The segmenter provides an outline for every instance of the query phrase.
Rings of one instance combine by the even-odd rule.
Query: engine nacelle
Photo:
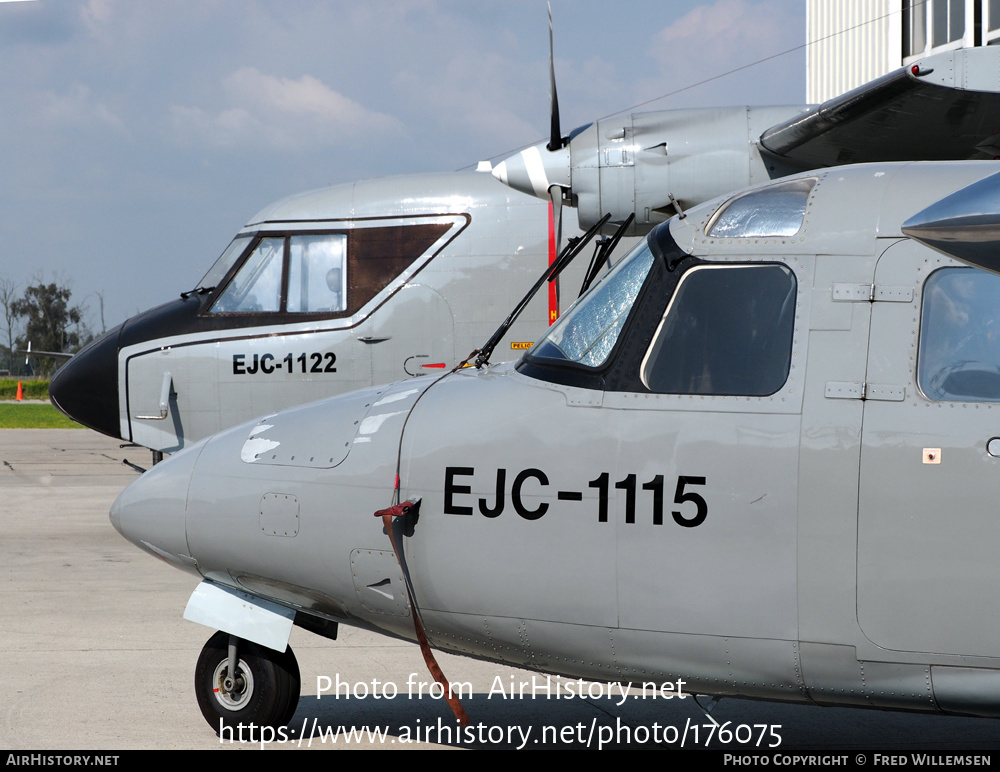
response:
[[[631,235],[641,235],[676,213],[722,194],[799,170],[760,149],[756,140],[769,127],[798,113],[803,107],[734,107],[670,110],[610,117],[571,132],[566,147],[550,152],[543,141],[497,164],[493,175],[517,190],[548,199],[550,186],[560,186],[569,202],[578,208],[581,227],[590,227],[608,212],[619,222],[633,212],[636,216]]]

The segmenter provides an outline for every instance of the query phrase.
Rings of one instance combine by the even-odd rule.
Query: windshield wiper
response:
[[[199,295],[203,295],[208,293],[214,290],[215,286],[209,287],[200,286],[196,288],[189,291],[182,292],[180,295],[180,299],[186,299],[191,296],[196,294]]]
[[[549,265],[524,298],[517,304],[512,312],[483,347],[474,352],[469,358],[476,354],[475,366],[478,370],[488,363],[494,349],[526,306],[545,282],[554,281],[565,267],[575,258],[611,217],[610,212],[589,229],[583,236],[570,238],[562,253]]]
[[[618,244],[635,217],[634,213],[631,213],[612,236],[602,238],[595,243],[595,252],[585,277],[578,297],[584,294],[596,278],[599,271]]]

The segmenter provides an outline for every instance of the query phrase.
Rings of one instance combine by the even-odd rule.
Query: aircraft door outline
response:
[[[617,515],[617,559],[620,585],[646,588],[646,592],[619,598],[620,627],[677,634],[676,647],[705,645],[705,635],[771,638],[780,629],[782,641],[763,645],[790,688],[796,688],[794,674],[783,665],[791,662],[790,647],[797,638],[796,554],[797,468],[812,270],[809,263],[784,255],[748,263],[735,256],[729,261],[690,262],[677,281],[646,350],[635,359],[644,387],[657,393],[606,392],[603,407],[620,409],[618,478],[611,481],[618,490],[611,509]],[[740,300],[726,294],[726,287],[745,287],[748,279],[756,289]],[[743,320],[740,343],[731,344],[735,329],[724,321],[729,316]],[[768,597],[766,620],[746,594]],[[788,351],[774,359],[774,334]],[[667,358],[667,369],[680,368],[684,375],[670,375],[656,357]],[[776,363],[783,369],[777,384],[773,370]],[[753,586],[746,586],[745,576],[755,576]],[[660,573],[671,582],[657,582]]]
[[[874,302],[862,440],[862,475],[859,489],[857,611],[861,631],[875,645],[900,652],[925,652],[963,656],[1000,656],[1000,618],[982,610],[992,608],[1000,588],[976,577],[991,575],[974,567],[992,565],[1000,532],[1000,518],[982,513],[1000,499],[1000,460],[988,452],[988,442],[1000,434],[1000,404],[940,392],[928,378],[923,390],[917,382],[919,345],[929,357],[927,339],[935,323],[933,278],[945,270],[965,270],[969,278],[1000,283],[1000,279],[973,268],[956,268],[960,264],[907,239],[886,250],[877,263],[875,288],[913,287],[911,302]],[[954,306],[947,313],[967,313]],[[966,355],[960,350],[953,352],[957,360]],[[914,251],[927,258],[917,262]]]

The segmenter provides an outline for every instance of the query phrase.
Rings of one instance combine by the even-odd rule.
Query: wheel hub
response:
[[[239,711],[246,707],[253,695],[253,678],[251,670],[241,658],[238,663],[235,677],[230,676],[228,669],[228,660],[223,660],[218,664],[213,675],[214,693],[216,699],[223,708],[230,711]]]

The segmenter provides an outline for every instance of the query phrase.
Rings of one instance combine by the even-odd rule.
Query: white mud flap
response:
[[[250,594],[203,581],[195,590],[189,600],[183,615],[184,619],[232,634],[279,652],[286,650],[295,614],[293,610]]]

